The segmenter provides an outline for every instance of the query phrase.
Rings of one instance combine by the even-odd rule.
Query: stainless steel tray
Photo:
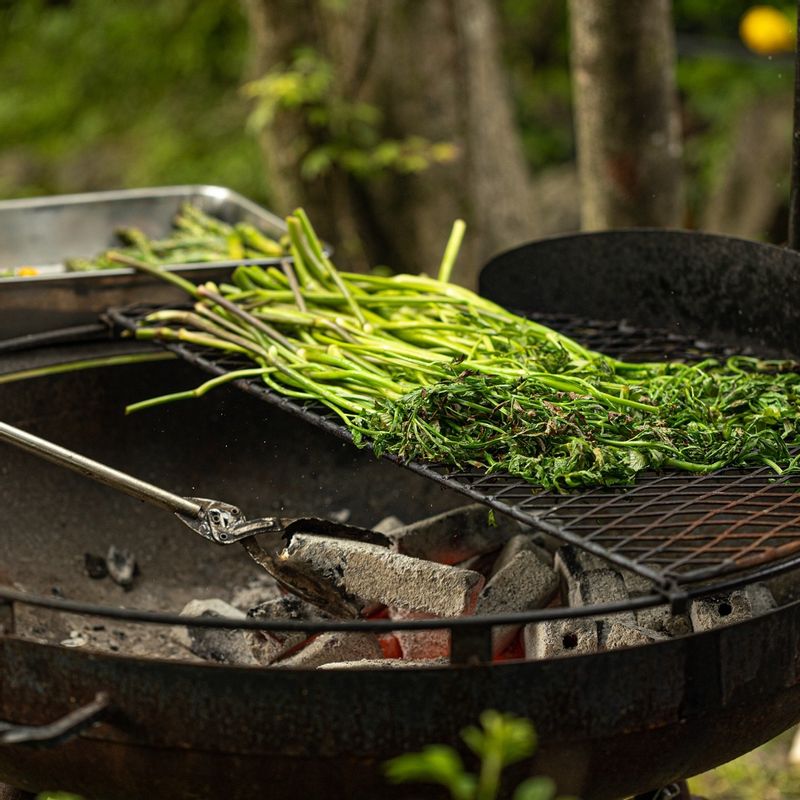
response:
[[[230,223],[246,221],[275,236],[285,232],[284,221],[228,188],[206,185],[188,185],[67,195],[41,198],[0,201],[0,270],[26,265],[43,267],[42,274],[30,277],[0,278],[0,340],[90,322],[107,308],[141,301],[167,303],[182,299],[181,293],[164,282],[148,277],[128,268],[90,272],[66,272],[60,266],[65,258],[93,256],[115,244],[114,230],[122,225],[138,227],[151,237],[164,237],[172,228],[172,220],[183,202],[192,202],[204,211]],[[224,278],[238,262],[221,261],[169,267],[190,280],[218,280]],[[278,260],[265,258],[244,263],[270,264]]]

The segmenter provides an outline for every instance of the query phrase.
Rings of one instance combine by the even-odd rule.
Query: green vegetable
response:
[[[88,369],[108,367],[167,360],[174,358],[173,354],[166,352],[123,354],[112,356],[101,356],[88,359],[82,359],[63,363],[0,374],[0,384],[10,383],[39,377],[43,377]]]
[[[286,219],[294,262],[281,268],[244,266],[234,271],[230,285],[196,287],[142,260],[125,262],[180,285],[195,300],[193,311],[165,310],[151,315],[137,333],[140,338],[181,341],[242,354],[255,363],[266,386],[286,396],[323,403],[341,417],[358,444],[371,442],[377,453],[513,474],[542,487],[563,491],[591,485],[629,484],[642,470],[665,468],[702,473],[728,466],[768,465],[778,473],[800,470],[800,458],[789,449],[800,445],[800,380],[795,363],[741,357],[690,364],[675,362],[632,364],[593,352],[558,332],[514,314],[459,286],[422,275],[383,276],[340,272],[327,258],[306,216],[301,210]],[[462,231],[457,223],[438,274],[448,276]],[[171,396],[132,405],[129,412],[175,398]]]
[[[239,223],[233,226],[205,213],[190,203],[184,203],[175,219],[175,230],[171,238],[161,240],[151,239],[138,228],[120,228],[116,232],[122,246],[106,251],[91,259],[68,259],[64,262],[69,271],[85,271],[101,269],[117,269],[123,266],[130,266],[132,261],[154,265],[164,265],[266,258],[276,258],[289,253],[284,244],[273,239],[249,223]]]

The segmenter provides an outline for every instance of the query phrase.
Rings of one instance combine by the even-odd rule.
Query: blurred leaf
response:
[[[430,745],[420,752],[402,755],[391,760],[386,764],[385,769],[388,778],[395,783],[414,781],[436,783],[447,787],[454,800],[470,800],[474,792],[475,778],[464,771],[463,763],[454,749],[443,745]]]
[[[271,126],[280,112],[301,114],[317,144],[311,143],[301,162],[301,174],[305,180],[314,180],[336,166],[364,181],[388,172],[403,173],[421,172],[435,162],[444,163],[458,158],[459,150],[450,142],[431,143],[427,138],[412,135],[402,139],[383,138],[380,128],[384,114],[376,105],[353,100],[336,93],[334,66],[313,48],[306,47],[296,50],[290,64],[277,65],[261,78],[247,83],[243,88],[243,94],[255,102],[247,125],[255,131]]]
[[[0,6],[0,69],[5,78],[0,87],[0,195],[44,194],[125,186],[207,182],[229,185],[257,199],[265,197],[265,189],[257,144],[243,131],[248,107],[236,92],[246,60],[247,27],[240,5],[223,0],[181,0],[143,5],[137,0],[72,0],[58,3],[45,0],[21,0]]]
[[[513,800],[551,800],[555,797],[556,789],[555,783],[550,778],[541,776],[527,779],[518,785],[513,795]]]
[[[81,796],[72,793],[57,791],[48,791],[37,794],[36,800],[84,800]]]
[[[503,767],[512,764],[531,756],[535,750],[537,742],[534,727],[530,721],[492,710],[482,712],[480,719],[482,728],[472,727],[464,729],[461,735],[468,747],[478,756],[485,757],[492,752],[497,753]]]
[[[328,149],[320,147],[311,151],[304,157],[301,163],[301,173],[303,178],[307,180],[312,180],[329,170],[332,164],[331,154]]]

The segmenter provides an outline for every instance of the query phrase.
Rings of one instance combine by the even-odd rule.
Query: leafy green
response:
[[[357,444],[371,443],[377,454],[513,474],[544,488],[565,491],[587,486],[629,484],[645,469],[676,469],[703,474],[727,466],[769,466],[777,473],[800,470],[800,459],[791,449],[800,446],[800,377],[795,363],[734,356],[725,361],[628,363],[586,349],[577,342],[537,322],[515,315],[464,288],[422,275],[380,276],[341,272],[327,259],[306,215],[300,209],[286,220],[294,271],[241,266],[233,273],[231,286],[182,287],[197,300],[193,311],[165,310],[151,314],[137,333],[140,338],[182,341],[244,354],[262,369],[262,381],[279,394],[322,402],[343,419]],[[135,266],[175,282],[174,277],[143,261]],[[134,404],[131,411],[173,399],[172,395]],[[443,275],[454,254],[444,259]]]
[[[535,752],[537,742],[534,726],[527,720],[488,709],[480,715],[480,726],[471,726],[461,731],[461,737],[470,750],[478,757],[480,766],[477,774],[468,772],[455,749],[444,745],[431,745],[416,753],[404,754],[389,761],[385,766],[386,775],[393,783],[422,782],[439,784],[445,787],[453,800],[495,800],[500,790],[502,773],[505,768],[528,758]],[[554,782],[545,776],[525,779],[515,790],[512,800],[553,800],[557,791]]]

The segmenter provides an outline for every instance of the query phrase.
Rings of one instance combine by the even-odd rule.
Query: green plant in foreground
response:
[[[386,776],[394,783],[422,782],[440,784],[448,790],[453,800],[494,800],[498,795],[501,785],[502,772],[506,767],[529,758],[535,751],[537,742],[534,726],[527,720],[488,709],[480,715],[480,727],[470,726],[460,733],[468,748],[481,760],[477,774],[468,772],[456,750],[446,745],[429,745],[420,752],[401,755],[389,761],[385,766]],[[542,776],[525,779],[513,792],[513,800],[553,800],[557,789],[551,779]]]

